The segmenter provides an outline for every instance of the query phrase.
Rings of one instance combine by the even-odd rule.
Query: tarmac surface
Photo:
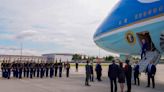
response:
[[[11,78],[10,80],[6,79],[0,79],[0,92],[110,92],[110,86],[109,81],[107,77],[107,67],[103,67],[103,75],[102,82],[97,82],[96,80],[93,82],[89,84],[92,86],[87,87],[84,85],[85,81],[84,69],[82,66],[79,70],[79,72],[75,72],[73,67],[72,69],[71,67],[71,74],[69,78],[65,78],[65,73],[62,78],[44,78],[42,79],[38,78],[30,79],[24,78],[20,80],[21,79],[17,79]],[[146,75],[143,73],[141,76],[141,84],[140,86],[136,86],[132,85],[132,92],[164,92],[164,79],[163,81],[164,73],[164,65],[159,65],[157,66],[156,83],[156,88],[154,89],[150,88],[146,88],[147,80]],[[120,92],[119,83],[118,85],[118,92]],[[125,91],[126,89],[126,83],[125,85]]]

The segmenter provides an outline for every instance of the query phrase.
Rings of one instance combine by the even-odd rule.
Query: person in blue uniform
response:
[[[17,60],[16,65],[16,72],[15,70],[16,78],[20,77],[19,76],[19,68],[18,64],[19,62]]]
[[[15,79],[16,76],[16,72],[15,74],[16,68],[15,59],[13,63],[12,64],[12,68],[13,76]]]
[[[45,65],[46,77],[50,76],[49,75],[49,63],[45,63]]]
[[[37,63],[36,66],[37,77],[39,78],[40,70],[40,63]]]
[[[50,77],[51,79],[54,75],[54,63],[50,63]]]
[[[35,78],[36,74],[36,64],[37,63],[33,62],[33,75]]]
[[[26,63],[24,61],[23,66],[23,76],[26,77]]]
[[[18,74],[19,72],[18,76],[19,74],[19,79],[23,78],[22,77],[22,69],[23,71],[22,63],[20,61],[18,64],[18,72],[19,70]]]
[[[9,61],[7,64],[7,71],[8,75],[7,73],[7,78],[10,79],[11,71],[11,63]]]
[[[28,61],[26,64],[27,67],[25,68],[27,69],[26,73],[26,77],[29,78],[30,67],[30,63]]]
[[[33,78],[33,64],[31,60],[30,65],[30,78]]]
[[[43,63],[40,63],[40,78],[43,78],[44,74],[44,67]]]

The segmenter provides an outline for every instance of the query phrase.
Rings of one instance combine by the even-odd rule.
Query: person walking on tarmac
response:
[[[143,59],[143,56],[146,60],[146,52],[148,47],[146,46],[148,46],[145,40],[146,39],[142,39],[142,48],[141,55],[141,59]]]

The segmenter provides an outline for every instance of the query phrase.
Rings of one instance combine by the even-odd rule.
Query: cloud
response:
[[[15,36],[16,39],[24,39],[32,37],[35,35],[37,35],[37,31],[31,30],[25,30],[27,31],[22,31]]]

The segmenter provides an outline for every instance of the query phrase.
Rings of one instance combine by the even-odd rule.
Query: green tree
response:
[[[105,61],[111,61],[115,58],[112,56],[108,56],[104,57],[105,59]]]
[[[74,54],[72,58],[72,60],[81,60],[81,55],[77,54]]]

